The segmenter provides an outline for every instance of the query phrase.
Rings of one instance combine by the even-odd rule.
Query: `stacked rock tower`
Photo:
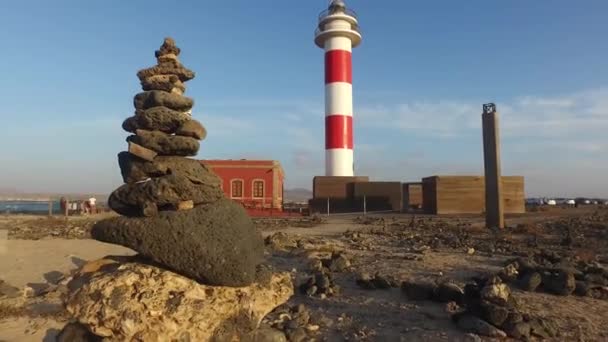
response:
[[[112,209],[123,216],[101,221],[93,227],[92,235],[96,240],[123,245],[136,251],[142,256],[179,273],[205,284],[229,286],[243,286],[252,283],[255,278],[256,266],[261,262],[263,254],[263,241],[245,211],[239,205],[224,197],[220,179],[210,170],[198,161],[187,157],[197,155],[201,142],[206,136],[206,130],[200,122],[192,118],[193,99],[185,96],[185,82],[195,78],[195,73],[184,67],[178,59],[180,50],[171,38],[166,38],[160,49],[156,51],[157,65],[137,72],[144,91],[134,97],[135,115],[126,119],[122,128],[133,134],[128,137],[129,150],[117,155],[124,183],[109,196],[108,204]]]

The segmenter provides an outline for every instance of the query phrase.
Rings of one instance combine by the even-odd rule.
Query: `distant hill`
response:
[[[302,188],[295,188],[293,189],[285,189],[284,192],[284,200],[287,201],[299,202],[308,201],[311,197],[312,199],[312,191]]]

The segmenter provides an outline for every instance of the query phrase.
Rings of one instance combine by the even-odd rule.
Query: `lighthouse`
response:
[[[325,124],[326,176],[354,176],[353,106],[352,85],[352,48],[356,47],[361,43],[362,37],[360,32],[356,13],[348,8],[343,0],[332,0],[327,10],[320,12],[318,26],[315,33],[315,44],[325,50]]]

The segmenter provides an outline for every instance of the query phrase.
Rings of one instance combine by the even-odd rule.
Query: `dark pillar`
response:
[[[485,196],[486,218],[486,226],[489,228],[504,228],[504,219],[502,189],[500,155],[500,142],[498,116],[495,104],[491,103],[483,106],[482,122],[485,178]]]

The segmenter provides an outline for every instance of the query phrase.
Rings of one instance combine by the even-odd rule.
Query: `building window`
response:
[[[231,183],[231,198],[242,198],[243,196],[243,181],[241,180],[232,180]]]
[[[264,198],[264,181],[262,180],[255,180],[253,183],[253,197],[256,198]]]

